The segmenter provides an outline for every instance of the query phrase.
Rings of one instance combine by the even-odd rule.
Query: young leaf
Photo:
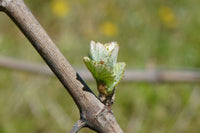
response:
[[[114,81],[116,76],[115,76],[113,71],[109,70],[111,69],[107,67],[103,64],[98,64],[94,61],[87,57],[84,57],[84,61],[87,67],[92,74],[95,79],[97,83],[97,85],[102,84],[106,84],[104,85],[110,86]]]
[[[105,44],[105,47],[111,50],[110,53],[110,55],[106,64],[110,67],[113,68],[117,62],[118,53],[119,49],[119,46],[116,44],[118,43],[112,42],[110,43]],[[108,48],[111,47],[113,48]]]
[[[103,61],[106,62],[109,56],[109,53],[106,49],[103,44],[99,43],[95,43],[94,41],[91,41],[90,48],[90,55],[92,59],[93,60],[97,62]]]

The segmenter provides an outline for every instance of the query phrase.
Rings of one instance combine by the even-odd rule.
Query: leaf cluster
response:
[[[97,87],[101,95],[102,94],[108,95],[112,93],[117,85],[121,80],[123,77],[123,75],[125,67],[125,63],[123,62],[117,62],[117,60],[119,48],[118,44],[116,42],[106,43],[107,44],[96,43],[93,41],[91,41],[90,48],[90,52],[89,57],[84,57],[84,62],[89,70],[91,72],[97,83]]]

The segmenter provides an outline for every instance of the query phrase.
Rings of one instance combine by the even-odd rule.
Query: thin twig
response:
[[[77,121],[70,132],[71,133],[78,133],[78,132],[81,128],[85,127],[87,123],[85,123],[87,122],[81,119]]]

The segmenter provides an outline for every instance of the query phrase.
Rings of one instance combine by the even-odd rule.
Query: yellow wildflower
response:
[[[69,9],[69,4],[64,0],[56,0],[52,1],[51,5],[52,9],[52,13],[53,12],[55,16],[62,18],[66,16],[69,12],[70,8]]]
[[[110,37],[116,36],[118,33],[118,27],[115,23],[108,21],[104,22],[103,22],[100,27],[100,29],[103,35]]]
[[[176,27],[177,21],[174,13],[173,12],[173,11],[170,7],[166,6],[164,6],[160,8],[159,11],[159,15],[160,19],[163,24],[164,25],[168,28],[172,28],[172,29]]]

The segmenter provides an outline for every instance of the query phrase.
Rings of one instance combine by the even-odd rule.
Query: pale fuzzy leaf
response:
[[[108,59],[107,63],[106,63],[109,67],[113,68],[117,62],[117,60],[119,48],[118,44],[115,42],[111,42],[110,44],[112,48],[111,54],[109,58]]]
[[[111,53],[116,46],[117,45],[116,42],[112,42],[110,43],[106,43],[105,46],[106,50]]]
[[[106,91],[110,92],[115,88],[122,79],[124,75],[125,65],[127,65],[123,62],[120,62],[116,63],[116,64],[114,68],[114,75],[116,76],[115,79],[115,80],[112,87],[108,88],[108,90]]]
[[[107,62],[108,56],[109,58],[109,53],[104,46],[104,45],[98,42],[98,43],[93,42],[95,41],[91,41],[90,46],[90,55],[93,60],[99,63],[101,61]]]
[[[116,75],[115,82],[117,82],[116,85],[122,80],[124,73],[126,64],[123,62],[120,62],[116,63],[114,70],[114,74]]]

